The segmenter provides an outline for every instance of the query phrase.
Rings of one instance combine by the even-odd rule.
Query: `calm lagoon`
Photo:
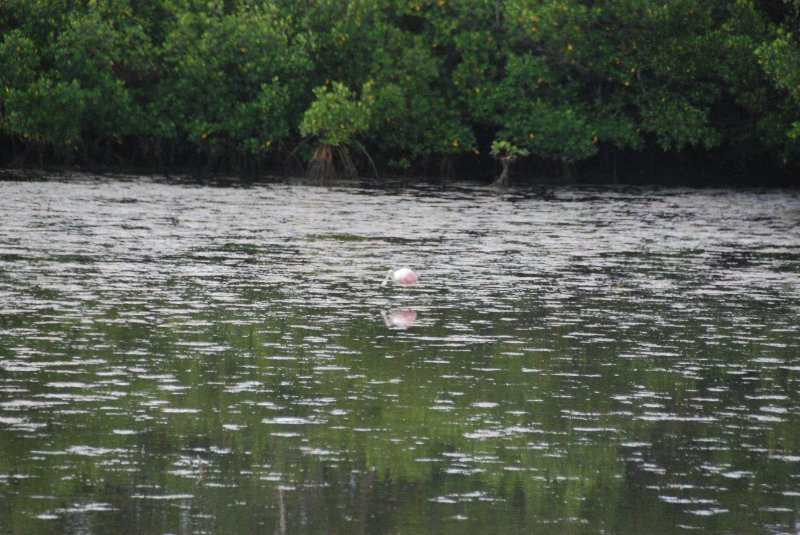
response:
[[[72,176],[38,181],[0,181],[0,533],[258,533],[303,534],[796,533],[800,527],[800,198],[798,191],[578,188],[495,191],[463,184],[380,188],[267,185],[224,187],[179,183],[147,177]],[[411,288],[380,287],[387,270],[407,265],[419,271],[421,280]]]

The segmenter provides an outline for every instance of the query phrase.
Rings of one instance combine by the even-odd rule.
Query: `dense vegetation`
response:
[[[527,169],[616,168],[617,162],[651,160],[713,162],[721,168],[769,168],[796,175],[800,160],[800,0],[537,0],[272,0],[81,0],[6,0],[0,3],[0,143],[3,165],[33,162],[143,164],[257,172],[282,170],[293,173],[306,169],[321,176],[335,169],[344,174],[382,172],[448,174],[458,165],[496,175],[512,156]]]

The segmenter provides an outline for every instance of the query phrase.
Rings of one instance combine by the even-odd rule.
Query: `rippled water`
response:
[[[212,187],[136,178],[71,177],[38,182],[0,181],[0,532],[7,533],[613,533],[795,533],[800,528],[800,197],[797,192],[645,189],[553,189],[502,193],[460,185],[382,188],[277,186]],[[379,287],[388,268],[416,267],[422,280],[413,288]]]

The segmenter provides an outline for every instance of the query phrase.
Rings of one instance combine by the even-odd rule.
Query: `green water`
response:
[[[0,533],[264,533],[297,534],[795,533],[800,525],[800,202],[797,192],[645,189],[557,189],[503,193],[465,186],[372,189],[273,185],[221,188],[137,178],[73,177],[36,182],[0,181]],[[380,287],[387,269],[405,265],[417,268],[422,279],[412,288]]]

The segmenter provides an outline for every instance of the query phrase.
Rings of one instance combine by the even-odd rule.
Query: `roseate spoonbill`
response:
[[[391,281],[396,284],[405,285],[403,286],[411,285],[417,282],[419,278],[418,274],[412,269],[404,267],[396,270],[389,270],[381,286],[386,286],[390,280]]]

